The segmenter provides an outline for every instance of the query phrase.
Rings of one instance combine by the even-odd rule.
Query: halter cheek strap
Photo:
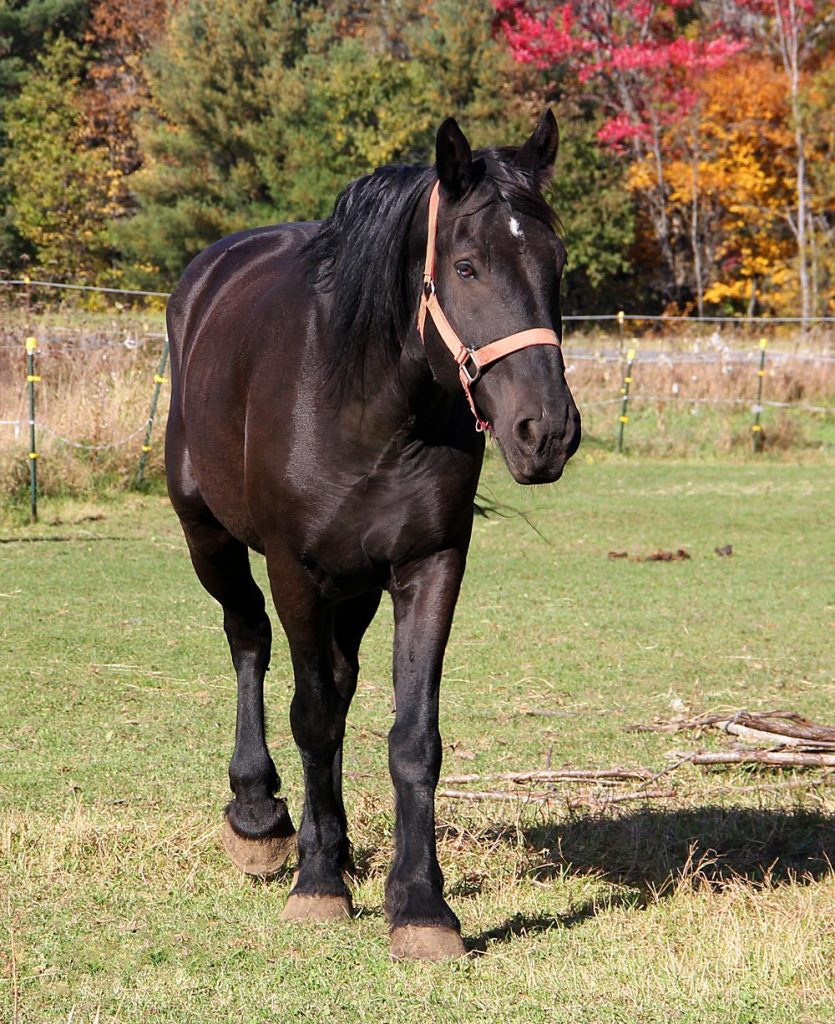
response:
[[[465,346],[443,312],[437,297],[434,279],[435,254],[440,184],[438,181],[431,192],[429,203],[427,242],[423,286],[417,320],[417,329],[425,345],[425,321],[428,313],[459,369],[459,377],[469,405],[476,420],[477,430],[489,429],[490,424],[481,418],[476,408],[471,388],[489,365],[520,349],[537,345],[549,345],[559,347],[559,341],[555,332],[547,328],[534,328],[519,332],[492,342],[477,349]]]

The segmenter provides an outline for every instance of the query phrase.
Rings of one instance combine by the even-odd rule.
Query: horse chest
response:
[[[472,506],[479,468],[469,458],[458,465],[448,457],[437,459],[444,471],[429,472],[436,458],[423,458],[400,467],[377,467],[374,472],[333,481],[325,493],[320,486],[295,497],[301,507],[294,508],[293,521],[305,524],[292,543],[299,557],[324,585],[343,591],[386,585],[392,567],[428,557],[442,549],[467,547],[472,520]]]

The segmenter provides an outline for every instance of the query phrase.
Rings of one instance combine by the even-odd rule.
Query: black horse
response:
[[[443,879],[435,850],[434,795],[441,763],[438,700],[443,658],[466,561],[486,426],[494,433],[513,478],[527,484],[555,481],[579,444],[581,420],[565,380],[560,344],[559,287],[566,254],[540,190],[551,176],[558,145],[557,123],[547,110],[524,146],[473,152],[454,119],[438,130],[435,166],[384,167],[346,187],[328,220],[248,230],[214,244],[190,264],[167,306],[173,382],[166,455],[169,489],[200,582],[220,604],[237,679],[237,726],[223,839],[233,863],[250,874],[274,875],[298,841],[298,871],[282,917],[293,922],[350,916],[350,851],[342,793],[342,746],[346,715],[355,690],[361,640],[386,589],[393,600],[396,719],[388,740],[396,810],[395,854],[385,893],[393,956],[439,959],[463,954],[459,922],[443,898]],[[250,574],[248,548],[265,554],[273,600],[289,642],[296,685],[289,717],[304,767],[304,811],[296,839],[264,733],[263,682],[270,658],[271,630],[263,596]]]

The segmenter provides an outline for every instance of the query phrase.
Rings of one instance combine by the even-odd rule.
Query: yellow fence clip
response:
[[[27,382],[32,383],[40,382],[42,379],[40,375],[34,374],[28,374],[26,377]]]
[[[752,432],[762,432],[763,428],[761,424],[754,424],[752,427]]]
[[[143,444],[141,448],[142,452],[149,452],[152,450],[152,446],[148,444]]]
[[[29,452],[27,457],[31,460],[35,460],[35,459],[39,458],[39,454],[36,452]]]
[[[759,346],[762,350],[766,349],[767,345],[767,339],[764,337],[759,340]]]
[[[629,422],[629,416],[627,415],[622,415],[618,418],[620,422],[625,424]]]
[[[627,360],[632,361],[635,359],[636,351],[635,349],[629,349],[627,353]]]
[[[35,337],[31,336],[26,338],[25,343],[25,348],[28,353],[34,352],[37,347],[37,340]]]
[[[622,327],[624,323],[625,315],[624,311],[620,310],[617,314],[617,320],[620,326]]]
[[[154,383],[159,384],[163,384],[167,382],[168,378],[164,376],[162,376],[155,372],[154,379]]]

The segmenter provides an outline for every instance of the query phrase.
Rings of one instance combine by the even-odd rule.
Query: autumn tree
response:
[[[792,313],[797,293],[792,259],[793,243],[783,214],[792,197],[792,133],[788,113],[788,99],[780,71],[766,57],[745,56],[705,75],[699,84],[698,114],[680,126],[670,144],[671,156],[666,165],[671,220],[686,234],[695,224],[705,302],[728,311]],[[633,186],[640,185],[641,168],[637,164],[630,175]],[[693,219],[693,203],[698,202],[698,219]]]
[[[727,27],[741,38],[755,41],[774,57],[783,70],[789,101],[789,110],[794,139],[794,163],[795,201],[792,208],[786,208],[786,219],[796,243],[801,315],[808,318],[813,312],[813,284],[810,278],[810,228],[813,232],[808,161],[808,126],[806,122],[803,95],[808,74],[817,67],[835,38],[835,6],[831,0],[736,0],[735,4],[723,6],[723,14]]]
[[[90,141],[84,109],[81,79],[85,56],[77,44],[60,36],[43,53],[24,79],[19,95],[6,107],[7,152],[0,174],[0,186],[9,198],[11,223],[35,264],[57,279],[92,281],[109,263],[108,222],[114,213],[112,186],[113,178],[105,150]]]
[[[86,101],[91,133],[107,148],[112,166],[125,176],[137,169],[141,162],[136,135],[136,122],[139,111],[150,101],[143,59],[164,34],[167,8],[166,0],[93,0],[86,40],[92,52],[92,61],[86,77]]]
[[[534,0],[494,0],[504,34],[516,59],[548,70],[557,78],[569,76],[589,95],[594,95],[608,114],[598,133],[599,141],[652,170],[652,187],[644,190],[645,210],[659,249],[661,273],[658,284],[668,300],[681,296],[683,281],[674,249],[674,232],[669,217],[668,188],[665,175],[664,132],[686,114],[694,103],[693,78],[724,63],[744,46],[699,20],[699,7],[691,0],[572,0],[562,3],[538,3]]]

